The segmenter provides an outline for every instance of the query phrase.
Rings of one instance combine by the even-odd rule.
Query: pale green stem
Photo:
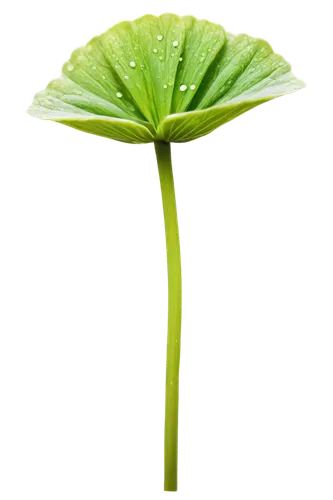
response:
[[[167,349],[166,378],[165,423],[164,466],[164,491],[177,491],[178,430],[179,373],[180,353],[181,315],[181,268],[179,234],[174,184],[172,169],[170,144],[162,141],[155,141],[155,148],[159,173],[162,197],[165,227],[167,254],[168,280],[168,326]]]

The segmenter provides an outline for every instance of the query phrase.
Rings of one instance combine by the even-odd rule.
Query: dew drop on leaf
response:
[[[162,41],[163,37],[162,35],[157,35],[157,39],[158,41]]]
[[[129,79],[128,75],[125,75],[124,77],[126,80]]]
[[[195,90],[196,86],[195,84],[191,84],[190,88],[192,91]]]
[[[131,68],[135,68],[136,67],[136,63],[133,61],[132,60],[129,64]]]
[[[180,91],[183,92],[187,90],[187,85],[183,84],[180,86]]]
[[[174,42],[173,40],[173,45],[174,47],[178,47],[179,43],[176,39]]]
[[[122,96],[123,96],[121,92],[117,92],[116,95],[118,98],[122,98]]]
[[[166,83],[165,85],[164,83],[163,88],[166,89],[167,87]]]
[[[158,53],[158,49],[154,48],[153,51],[155,54]]]
[[[181,58],[180,56],[179,61],[182,62],[183,60],[182,56]]]

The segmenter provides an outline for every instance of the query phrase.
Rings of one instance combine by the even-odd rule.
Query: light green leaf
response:
[[[296,91],[305,85],[291,73],[290,65],[263,40],[244,35],[226,34],[222,26],[203,20],[198,20],[191,16],[179,17],[173,14],[165,14],[159,17],[147,15],[132,22],[122,22],[73,52],[69,61],[64,64],[61,76],[49,84],[45,90],[37,94],[28,112],[39,118],[56,121],[83,131],[126,142],[135,143],[151,142],[158,139],[170,142],[186,142],[202,136],[250,109],[274,98]]]
[[[136,111],[134,106],[131,101],[130,96],[122,89],[123,94],[121,99],[116,97],[117,101],[111,96],[101,96],[101,92],[92,92],[86,89],[87,85],[82,82],[82,86],[66,77],[62,73],[58,77],[51,80],[45,85],[45,90],[36,93],[30,111],[34,110],[38,106],[51,112],[55,111],[82,114],[86,114],[86,112],[97,115],[103,115],[118,118],[131,119],[143,124],[148,124]]]
[[[291,72],[287,72],[278,76],[274,79],[259,82],[246,90],[240,95],[234,97],[228,101],[223,102],[223,98],[214,106],[202,109],[198,109],[168,116],[161,123],[156,133],[157,137],[169,142],[187,142],[206,135],[222,125],[230,121],[257,106],[273,99],[296,91],[304,87],[304,83],[296,78]]]
[[[76,129],[89,133],[116,140],[122,142],[136,144],[153,142],[154,137],[148,129],[148,128],[132,121],[122,120],[102,116],[89,118],[83,116],[81,119],[73,116],[60,119],[53,119],[53,120]]]
[[[144,121],[145,119],[140,111],[137,107],[131,95],[122,84],[113,67],[108,63],[100,46],[101,45],[100,38],[96,37],[85,46],[77,49],[73,52],[69,61],[65,63],[62,69],[62,76],[58,79],[50,83],[47,89],[48,93],[52,94],[57,92],[56,97],[67,103],[81,108],[95,114],[103,114],[107,116]]]
[[[186,28],[186,34],[184,48],[180,55],[180,62],[177,73],[175,85],[175,91],[173,95],[172,113],[178,113],[186,110],[196,93],[200,91],[200,85],[208,69],[216,57],[223,45],[225,40],[225,31],[221,26],[204,20],[198,20],[191,16],[184,16],[182,20]],[[180,91],[182,85],[186,86],[185,91]]]
[[[226,42],[223,48],[220,52],[207,72],[201,87],[201,91],[191,107],[191,109],[202,109],[230,101],[235,97],[239,98],[250,89],[258,91],[277,81],[283,75],[290,73],[290,65],[279,55],[274,53],[269,44],[263,40],[250,37],[247,35],[241,35],[235,36],[228,34]]]
[[[238,103],[221,105],[206,109],[170,115],[161,123],[157,131],[157,137],[167,142],[187,142],[198,138],[208,134],[220,126],[228,122],[247,111],[267,101],[264,99],[259,100],[246,101]]]
[[[170,113],[173,92],[173,88],[179,62],[179,58],[172,55],[177,51],[181,53],[185,35],[185,25],[178,16],[171,14],[166,14],[159,17],[148,15],[131,22],[120,23],[100,37],[101,46],[109,63],[113,64],[124,88],[130,93],[138,107],[149,122],[157,127],[162,118]],[[177,49],[173,46],[177,44]]]

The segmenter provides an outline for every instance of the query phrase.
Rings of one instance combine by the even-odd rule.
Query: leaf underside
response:
[[[198,20],[191,16],[179,17],[173,14],[165,14],[159,17],[147,15],[131,22],[122,22],[73,52],[69,60],[63,65],[61,77],[52,80],[44,91],[37,93],[28,111],[32,115],[39,118],[58,122],[86,132],[128,143],[144,143],[160,140],[171,142],[185,142],[201,137],[256,106],[280,96],[299,90],[306,85],[292,74],[290,65],[279,55],[274,53],[268,42],[243,34],[235,36],[225,32],[221,26],[204,20]]]

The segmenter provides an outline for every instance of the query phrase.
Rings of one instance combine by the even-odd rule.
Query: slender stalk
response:
[[[179,377],[181,323],[181,268],[179,234],[173,175],[172,169],[170,144],[162,141],[155,141],[155,148],[159,173],[162,197],[165,227],[167,254],[168,280],[168,326],[167,349],[166,378],[165,421],[164,466],[164,491],[177,491],[178,430]]]

